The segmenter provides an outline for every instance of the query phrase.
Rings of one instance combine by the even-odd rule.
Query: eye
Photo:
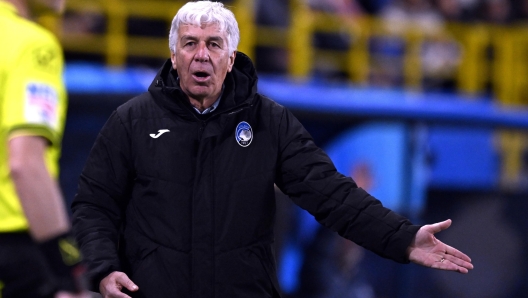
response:
[[[195,44],[195,42],[193,41],[189,41],[185,43],[184,46],[185,47],[194,46]]]
[[[211,42],[211,47],[216,48],[221,48],[220,44],[216,42]]]

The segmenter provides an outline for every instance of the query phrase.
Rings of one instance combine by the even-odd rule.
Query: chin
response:
[[[196,98],[205,98],[214,94],[213,90],[212,89],[208,87],[204,87],[200,86],[201,87],[197,87],[191,88],[190,92],[192,96],[193,96]]]

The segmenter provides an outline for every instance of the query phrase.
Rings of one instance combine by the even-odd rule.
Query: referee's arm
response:
[[[10,172],[21,204],[29,224],[30,233],[36,242],[42,242],[66,233],[70,230],[70,224],[60,189],[57,182],[51,176],[46,167],[44,157],[45,151],[49,141],[44,138],[39,136],[20,135],[10,139],[8,145],[9,164]]]
[[[46,138],[34,135],[15,135],[8,140],[8,150],[10,174],[15,186],[19,200],[21,204],[28,222],[30,234],[45,256],[56,278],[56,297],[89,297],[89,293],[85,289],[85,285],[83,280],[84,268],[81,263],[81,256],[76,244],[71,235],[69,219],[58,182],[52,177],[47,169],[44,156],[49,142]]]

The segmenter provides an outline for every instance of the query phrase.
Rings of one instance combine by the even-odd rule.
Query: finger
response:
[[[446,254],[452,255],[467,262],[471,262],[471,258],[467,255],[456,249],[450,246],[446,245]]]
[[[471,263],[471,258],[467,255],[456,249],[448,245],[443,244],[445,245],[445,253],[444,257],[455,264],[459,266],[461,266],[468,269],[473,269],[473,265]]]
[[[449,228],[452,222],[450,219],[447,219],[447,220],[433,224],[429,225],[428,228],[433,234],[435,234]]]
[[[456,259],[452,256],[445,255],[447,256],[440,258],[431,265],[432,268],[449,271],[454,271],[465,274],[469,272],[467,267],[460,266],[453,262]]]
[[[128,284],[132,282],[125,273],[119,272],[113,272],[103,279],[100,284],[100,292],[104,298],[132,298],[126,294],[121,292],[122,288]]]
[[[446,255],[445,258],[446,261],[443,262],[445,262],[448,261],[459,267],[460,267],[461,271],[458,272],[464,273],[466,273],[469,271],[467,270],[473,269],[473,265],[469,262],[451,255]],[[464,272],[460,272],[462,271],[466,271]]]
[[[130,280],[126,274],[120,274],[120,275],[116,277],[116,282],[121,285],[128,289],[130,291],[134,292],[138,290],[138,286]]]

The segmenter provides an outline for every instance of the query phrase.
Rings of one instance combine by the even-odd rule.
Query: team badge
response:
[[[245,147],[249,146],[252,141],[253,137],[253,133],[251,127],[247,122],[243,121],[238,124],[236,128],[235,137],[237,142],[240,146]]]

